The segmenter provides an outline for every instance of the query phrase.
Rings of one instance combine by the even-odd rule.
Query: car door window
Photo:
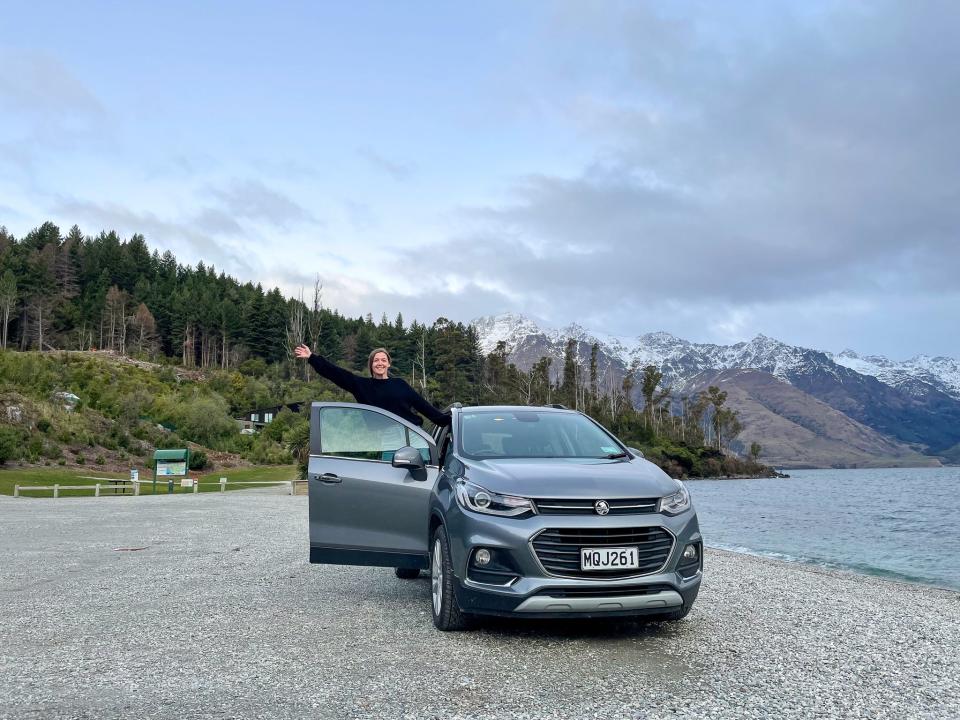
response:
[[[418,435],[409,432],[404,425],[375,411],[360,408],[326,407],[320,411],[320,434],[321,454],[351,458],[391,462],[396,449],[412,444],[426,454],[426,461],[429,462],[429,449],[425,440]]]

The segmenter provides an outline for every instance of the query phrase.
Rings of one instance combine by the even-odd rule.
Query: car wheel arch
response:
[[[435,510],[431,512],[428,528],[428,533],[427,540],[428,548],[432,549],[430,546],[436,529],[441,526],[446,526],[442,518],[438,512]]]

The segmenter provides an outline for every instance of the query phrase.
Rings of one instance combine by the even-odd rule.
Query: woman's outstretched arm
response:
[[[332,363],[321,356],[313,353],[307,345],[301,343],[294,351],[295,356],[302,359],[307,359],[311,367],[319,374],[350,393],[356,395],[356,383],[358,376]]]
[[[411,406],[418,412],[432,421],[435,425],[442,426],[448,426],[451,422],[451,415],[438,409],[426,400],[410,386],[405,383],[409,392],[408,398]]]

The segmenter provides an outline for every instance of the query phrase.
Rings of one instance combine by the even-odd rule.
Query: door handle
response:
[[[328,484],[341,483],[342,481],[340,477],[333,473],[325,473],[318,477],[323,482]]]

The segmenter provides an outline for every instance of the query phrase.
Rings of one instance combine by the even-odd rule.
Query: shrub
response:
[[[27,452],[31,458],[37,458],[43,454],[44,446],[43,438],[38,435],[32,435],[27,444]]]
[[[95,457],[95,462],[97,465],[101,465],[105,464],[105,459],[103,455],[97,455],[96,459]]]
[[[196,398],[183,404],[178,425],[178,431],[183,435],[196,443],[210,447],[218,447],[218,443],[238,433],[236,423],[229,415],[226,402],[218,396]]]
[[[85,457],[81,455],[77,455],[75,459],[76,464],[80,465],[84,465],[86,461],[85,462]]]
[[[14,428],[4,425],[0,425],[0,465],[4,464],[9,460],[15,460],[20,458],[21,439],[19,434]]]
[[[43,448],[43,454],[46,458],[53,459],[58,459],[63,457],[63,452],[59,445],[54,443],[46,442]]]
[[[290,452],[282,447],[279,443],[273,441],[261,434],[257,435],[250,450],[244,455],[253,462],[259,464],[288,464],[294,461]]]
[[[194,470],[201,470],[208,466],[208,458],[205,452],[201,450],[195,450],[190,452],[189,469]]]
[[[50,421],[46,418],[40,418],[37,422],[37,428],[41,433],[46,433],[50,430],[51,426]]]
[[[253,358],[242,363],[239,368],[239,371],[245,375],[250,376],[261,376],[265,374],[267,369],[267,364],[262,358]]]

